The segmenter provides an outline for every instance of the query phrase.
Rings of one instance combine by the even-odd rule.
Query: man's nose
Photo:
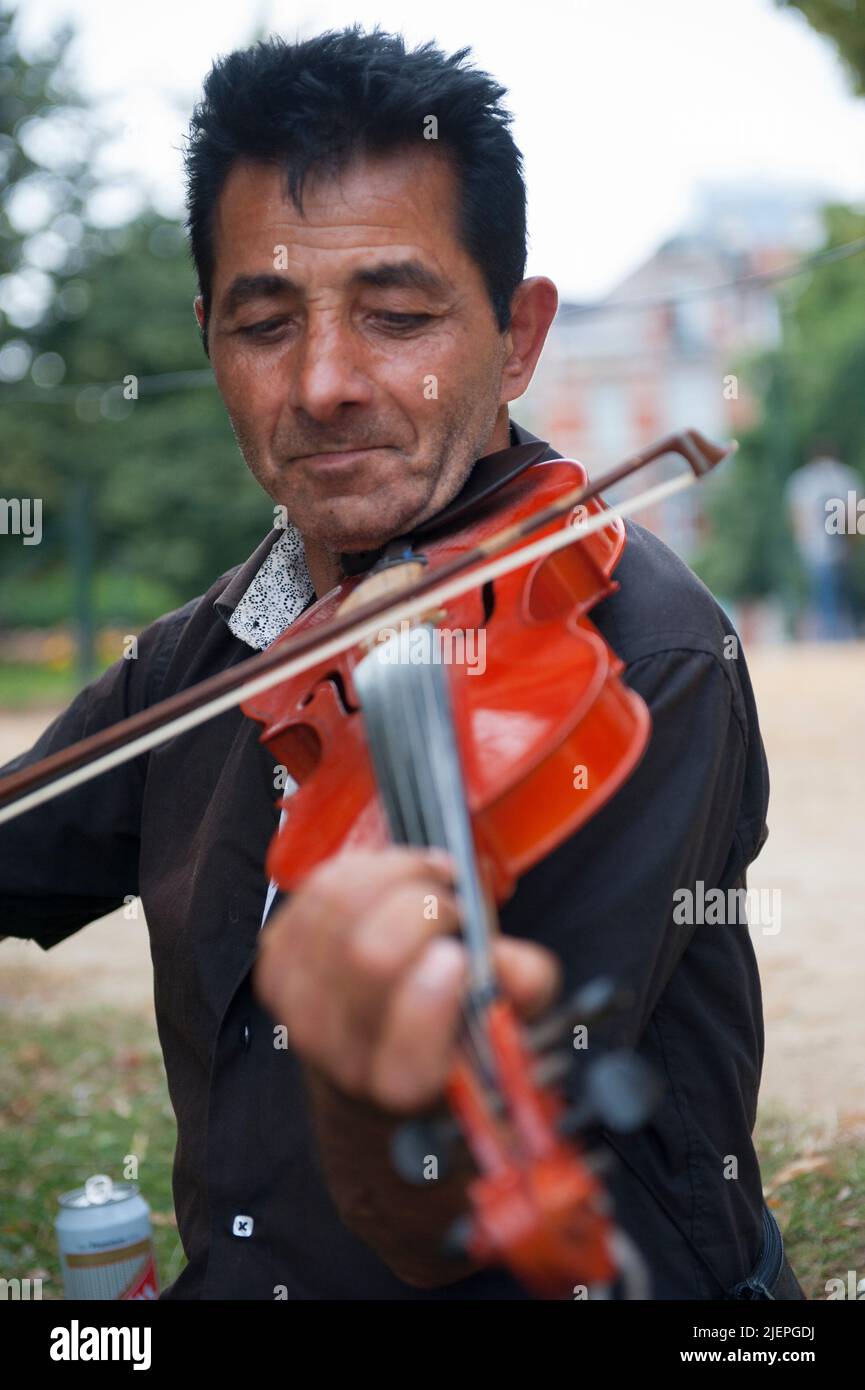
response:
[[[328,316],[327,321],[310,318],[292,361],[291,405],[318,420],[326,420],[343,407],[352,404],[369,405],[373,396],[373,387],[365,366],[363,345],[349,323]]]

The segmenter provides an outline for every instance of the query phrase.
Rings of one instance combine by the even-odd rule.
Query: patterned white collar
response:
[[[302,613],[314,596],[314,587],[308,571],[301,532],[289,521],[280,537],[271,547],[253,579],[231,612],[224,611],[225,620],[233,635],[255,650],[264,650]],[[514,421],[510,420],[510,447],[540,441]]]
[[[302,537],[296,527],[289,523],[278,540],[272,547],[248,588],[227,621],[233,634],[252,648],[261,651],[277,638],[303,611],[314,594],[314,587],[308,571]]]

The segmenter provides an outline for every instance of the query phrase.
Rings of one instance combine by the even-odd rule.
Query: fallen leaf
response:
[[[764,1189],[764,1197],[768,1198],[780,1188],[798,1177],[810,1172],[829,1167],[830,1163],[829,1157],[825,1155],[794,1160],[778,1172],[768,1185]]]

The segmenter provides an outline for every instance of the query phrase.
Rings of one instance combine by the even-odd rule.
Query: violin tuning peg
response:
[[[649,1118],[661,1094],[660,1082],[652,1068],[633,1052],[625,1049],[605,1054],[592,1062],[585,1073],[583,1094],[579,1102],[564,1118],[565,1133],[597,1125],[616,1133],[628,1133],[639,1129]]]
[[[391,1159],[395,1170],[404,1181],[419,1186],[446,1177],[450,1170],[450,1158],[452,1146],[459,1132],[455,1123],[446,1117],[433,1117],[404,1121],[395,1131],[391,1141]]]
[[[611,977],[600,977],[577,989],[568,1004],[571,1021],[585,1024],[594,1023],[615,1013],[623,1011],[633,1003],[633,991],[622,987]]]
[[[578,1026],[594,1024],[615,1013],[626,1009],[633,1001],[633,992],[622,988],[612,978],[600,977],[577,989],[567,1002],[553,1010],[527,1029],[527,1042],[535,1052],[540,1053],[558,1044]]]

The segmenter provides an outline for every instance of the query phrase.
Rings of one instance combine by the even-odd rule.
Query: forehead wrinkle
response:
[[[229,221],[228,209],[220,207],[217,223],[218,245],[224,248],[241,240],[245,245],[254,244],[253,238],[274,238],[274,245],[285,244],[289,256],[295,248],[306,250],[352,250],[389,248],[394,256],[401,254],[416,258],[422,248],[416,237],[417,228],[409,222],[315,222],[305,218],[291,218],[269,210],[263,217],[260,208],[251,207],[241,210],[231,229],[225,224]],[[310,238],[323,240],[327,244],[323,246],[310,245]]]
[[[250,222],[260,234],[282,234],[289,229],[298,244],[305,244],[311,235],[339,244],[347,238],[361,239],[368,237],[378,245],[393,244],[395,252],[399,247],[400,234],[405,238],[404,246],[415,247],[418,227],[428,225],[420,207],[416,208],[417,218],[411,216],[413,200],[411,193],[404,190],[390,192],[376,191],[374,195],[376,201],[395,212],[394,218],[370,219],[368,214],[362,221],[352,215],[352,207],[357,205],[358,195],[350,196],[349,191],[342,187],[340,201],[347,211],[346,220],[334,220],[334,206],[315,207],[316,200],[307,196],[302,214],[291,199],[274,189],[263,196],[259,194],[252,203],[238,209],[231,221],[236,220],[235,235],[248,236]],[[230,190],[228,198],[220,198],[217,210],[217,223],[221,241],[226,235],[232,194]],[[233,191],[237,197],[242,184],[235,184]]]
[[[316,200],[308,196],[302,214],[289,197],[273,188],[264,196],[238,208],[232,191],[242,198],[244,178],[242,174],[227,198],[220,198],[217,210],[220,247],[225,250],[241,241],[250,244],[250,223],[254,223],[258,237],[272,236],[275,244],[285,243],[289,259],[308,253],[325,256],[341,251],[362,255],[364,251],[390,254],[391,258],[403,255],[418,262],[432,277],[427,291],[440,298],[448,299],[457,288],[434,248],[417,241],[418,222],[410,216],[406,218],[406,199],[396,190],[376,190],[376,200],[397,214],[393,220],[333,221],[334,207],[316,207]],[[291,293],[304,294],[304,288],[289,276],[283,276],[284,285],[263,291],[276,297]],[[340,202],[348,209],[357,202],[354,191],[342,187]],[[355,270],[343,282],[363,283],[363,274]],[[375,279],[376,266],[371,266],[367,284]],[[465,255],[457,237],[454,244],[458,254]],[[255,267],[249,267],[249,279],[255,276]],[[310,245],[310,239],[319,241],[320,245]]]

